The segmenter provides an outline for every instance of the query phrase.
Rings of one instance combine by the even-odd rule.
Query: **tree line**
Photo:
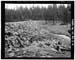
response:
[[[5,22],[11,22],[20,21],[33,20],[47,20],[45,21],[49,20],[47,21],[53,21],[53,23],[59,21],[61,21],[65,23],[70,23],[71,21],[71,7],[69,4],[66,8],[64,5],[60,5],[58,8],[56,4],[53,4],[53,8],[51,5],[48,5],[48,8],[44,7],[40,8],[39,6],[35,7],[33,7],[29,9],[26,7],[25,8],[21,7],[17,8],[16,10],[12,9],[9,9],[5,8]]]

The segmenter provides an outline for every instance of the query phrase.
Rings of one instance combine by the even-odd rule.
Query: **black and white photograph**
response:
[[[71,15],[72,15],[71,8],[72,7],[71,4],[63,3],[50,3],[52,4],[48,3],[49,4],[41,3],[22,3],[24,4],[20,3],[21,4],[17,3],[5,3],[5,25],[4,32],[5,30],[4,37],[4,52],[5,58],[21,58],[25,57],[30,58],[71,58],[72,53],[71,52],[71,20],[72,22]]]

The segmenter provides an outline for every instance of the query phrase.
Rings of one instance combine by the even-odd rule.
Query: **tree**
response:
[[[24,21],[32,19],[33,20],[40,20],[53,21],[53,25],[54,23],[55,25],[56,21],[60,21],[64,23],[64,24],[72,22],[71,21],[71,5],[68,5],[66,9],[64,5],[60,5],[58,8],[56,4],[53,4],[53,8],[51,5],[48,5],[48,8],[44,7],[42,7],[40,8],[39,6],[30,8],[25,7],[24,9],[22,6],[16,9],[17,10],[9,9],[5,9],[5,21],[8,22],[20,21]]]
[[[53,13],[52,11],[53,15],[53,24],[55,24],[55,20],[56,22],[58,17],[57,14],[57,5],[55,4],[53,4]]]

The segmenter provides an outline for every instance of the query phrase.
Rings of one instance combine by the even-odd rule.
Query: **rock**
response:
[[[39,52],[41,53],[39,54],[43,55],[47,55],[49,52],[43,50]]]
[[[7,54],[10,56],[8,57],[11,57],[16,56],[14,55],[16,54],[12,52],[12,53]]]
[[[61,42],[63,46],[65,45],[69,46],[71,43],[71,38],[65,35],[54,35],[58,37],[56,38]]]
[[[63,38],[69,41],[71,40],[71,38],[65,35],[58,35],[58,36]]]
[[[57,50],[53,48],[51,48],[51,50],[57,52]]]

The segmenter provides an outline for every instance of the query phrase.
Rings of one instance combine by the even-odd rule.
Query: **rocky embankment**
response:
[[[16,24],[12,23],[14,24],[8,24],[10,23],[5,24],[5,57],[70,57],[71,55],[71,51],[70,53],[71,47],[70,37],[63,35],[56,34],[50,33],[47,29],[43,29],[43,28],[39,26],[38,28],[38,24],[35,23],[35,24],[28,22],[30,23],[25,22],[27,23],[14,23]]]

